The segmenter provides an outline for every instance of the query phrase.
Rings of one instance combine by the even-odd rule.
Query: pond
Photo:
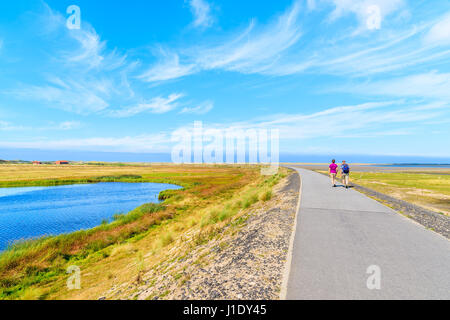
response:
[[[84,229],[92,228],[99,225],[105,220],[110,221],[115,214],[128,212],[146,203],[159,203],[158,196],[161,191],[169,189],[180,189],[181,187],[175,185],[155,183],[115,183],[106,183],[86,184],[46,187],[0,188],[0,251],[6,249],[9,243],[18,240],[72,232]]]

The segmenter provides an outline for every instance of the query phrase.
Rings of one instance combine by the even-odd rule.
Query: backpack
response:
[[[343,166],[342,164],[342,169],[343,173],[348,174],[350,171],[348,164],[344,164]]]

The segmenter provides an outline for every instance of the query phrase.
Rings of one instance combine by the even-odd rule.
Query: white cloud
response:
[[[26,127],[22,126],[18,126],[13,124],[9,122],[0,120],[0,131],[16,131],[28,129]]]
[[[314,10],[316,7],[316,1],[314,0],[307,0],[307,8],[310,10]]]
[[[164,113],[175,107],[171,100],[174,96],[169,97],[167,101],[163,98],[157,96],[153,98],[147,87],[145,92],[133,73],[136,73],[140,65],[139,61],[129,59],[127,55],[118,53],[117,49],[108,49],[106,41],[102,40],[95,30],[87,21],[83,20],[83,28],[78,30],[69,30],[66,26],[66,21],[63,15],[44,4],[44,13],[37,16],[32,22],[38,21],[38,25],[42,27],[39,31],[40,39],[48,51],[49,60],[42,61],[42,65],[49,66],[43,73],[32,75],[39,80],[32,84],[21,83],[12,89],[6,89],[1,93],[8,94],[14,98],[30,101],[37,107],[44,106],[84,115],[88,115],[93,113],[123,117],[146,111],[157,113]],[[153,74],[147,73],[144,77],[154,80],[161,76],[159,71],[168,70],[166,65],[156,69]],[[116,109],[127,104],[132,107],[119,110]],[[178,77],[181,73],[169,68],[169,72],[175,72]]]
[[[448,104],[432,105],[401,101],[373,102],[357,105],[333,107],[316,112],[279,115],[269,115],[263,119],[253,119],[243,122],[221,123],[203,123],[204,131],[211,129],[228,130],[266,129],[264,130],[278,129],[280,133],[281,145],[302,140],[326,138],[338,143],[336,139],[363,139],[399,135],[409,135],[414,134],[414,129],[417,125],[426,122],[430,123],[448,118],[449,109]],[[50,138],[25,141],[0,141],[0,147],[21,148],[57,149],[108,151],[125,152],[171,152],[171,132],[158,132],[160,133],[120,137],[97,137],[78,139],[58,139]],[[174,131],[184,129],[192,130],[192,124],[178,128]]]
[[[49,79],[49,84],[42,86],[31,85],[16,89],[7,91],[6,92],[13,95],[17,98],[34,101],[38,101],[47,105],[70,112],[81,114],[88,114],[101,111],[109,107],[109,103],[105,99],[108,95],[112,85],[106,80],[83,81],[65,80],[58,78]]]
[[[180,65],[179,56],[178,54],[167,54],[163,52],[163,56],[162,61],[153,66],[138,77],[147,82],[163,81],[168,80],[180,78],[187,75],[192,74],[194,67],[193,65]]]
[[[418,45],[426,33],[432,34],[431,38],[445,39],[445,33],[441,29],[446,26],[444,21],[432,28],[443,32],[439,33],[430,31],[433,22],[421,20],[415,24],[403,23],[400,27],[392,23],[383,27],[383,32],[373,33],[369,38],[361,32],[362,23],[352,34],[351,29],[338,28],[332,31],[328,25],[326,38],[315,35],[311,35],[318,30],[311,29],[311,22],[307,20],[310,15],[301,8],[306,7],[310,10],[323,8],[322,3],[332,3],[335,8],[331,15],[333,21],[350,14],[356,15],[360,21],[366,23],[368,6],[375,5],[379,6],[382,17],[407,10],[403,0],[362,0],[358,1],[342,0],[307,1],[306,4],[298,0],[283,14],[270,23],[264,26],[252,21],[248,27],[224,40],[214,41],[210,44],[181,49],[168,54],[163,52],[160,61],[141,75],[142,80],[151,82],[175,79],[207,70],[223,70],[251,74],[282,76],[311,72],[323,74],[358,77],[384,73],[442,61],[450,57],[450,50],[441,50],[430,44]],[[323,21],[314,21],[313,26],[321,27]],[[309,40],[302,42],[303,37]]]
[[[82,63],[86,64],[91,67],[99,67],[102,63],[104,59],[102,55],[102,51],[104,50],[106,45],[104,41],[101,41],[99,37],[94,30],[87,31],[84,29],[80,29],[78,30],[70,30],[69,33],[79,44],[79,48],[73,52],[69,52],[64,55],[68,63]]]
[[[117,110],[113,110],[108,114],[113,117],[117,117],[119,118],[130,117],[144,112],[148,112],[156,114],[161,114],[166,113],[174,109],[179,105],[175,102],[184,96],[182,94],[170,94],[167,98],[161,97],[156,97],[150,100],[139,103],[133,106],[124,108]]]
[[[409,127],[428,121],[440,119],[449,113],[446,108],[432,110],[424,108],[424,104],[404,103],[404,101],[389,101],[387,102],[375,102],[349,106],[334,107],[308,114],[271,115],[264,119],[255,119],[244,122],[227,124],[222,123],[204,124],[204,130],[211,129],[216,129],[236,131],[250,129],[263,129],[267,130],[278,129],[280,133],[280,143],[284,145],[290,141],[300,145],[299,140],[318,139],[323,138],[328,139],[349,138],[356,139],[377,137],[393,135],[409,135],[415,133]]]
[[[51,125],[42,127],[33,127],[20,125],[16,125],[9,122],[0,120],[0,131],[39,131],[58,130],[62,131],[71,130],[81,127],[81,123],[77,121],[66,121],[58,123],[52,123]]]
[[[450,44],[450,13],[447,13],[444,17],[434,24],[425,37],[425,43],[430,44],[439,44],[446,45]]]
[[[168,146],[167,141],[170,141],[170,136],[164,133],[159,133],[152,135],[146,135],[118,137],[98,137],[75,139],[41,139],[26,141],[0,141],[0,147],[9,148],[25,148],[47,150],[74,150],[97,151],[124,152],[166,152],[170,151],[170,146]]]
[[[183,108],[180,112],[182,114],[199,114],[199,115],[208,113],[210,111],[214,108],[214,106],[213,102],[209,101],[207,101],[195,107],[187,107]]]
[[[231,123],[203,123],[203,130],[213,129],[237,131],[251,129],[262,129],[266,130],[279,129],[281,142],[326,138],[327,139],[349,138],[356,139],[398,135],[410,135],[415,132],[410,127],[426,121],[439,120],[448,115],[448,109],[444,106],[423,104],[398,100],[399,101],[373,102],[356,105],[334,107],[307,114],[293,114],[279,115],[273,114],[261,119],[252,119],[248,121]],[[188,126],[182,129],[193,129]]]
[[[448,101],[450,98],[450,73],[440,73],[436,71],[432,72],[412,75],[362,84],[352,84],[338,89],[339,91],[354,92],[371,95],[375,95],[400,97],[426,98],[435,100]]]
[[[297,43],[301,36],[301,31],[298,19],[300,11],[300,5],[297,1],[286,13],[277,18],[275,22],[268,25],[261,30],[257,30],[255,22],[252,22],[246,30],[232,40],[220,46],[198,50],[197,54],[196,63],[203,69],[223,69],[231,71],[236,71],[244,73],[261,73],[269,69],[285,51]]]
[[[65,121],[60,123],[55,127],[55,128],[59,130],[71,130],[79,128],[81,125],[81,123],[77,121]]]
[[[191,10],[194,16],[194,20],[193,25],[196,27],[209,27],[214,23],[214,19],[211,15],[211,8],[208,2],[204,0],[189,0],[189,4],[191,8]]]
[[[379,8],[380,12],[379,11],[381,19],[382,19],[391,14],[404,7],[406,2],[403,0],[329,0],[334,4],[335,8],[330,17],[331,20],[335,20],[344,16],[349,13],[355,14],[362,25],[365,26],[370,14],[368,10],[371,6],[375,6]]]
[[[122,54],[117,53],[117,49],[107,50],[107,45],[106,41],[102,41],[94,28],[87,23],[84,23],[83,28],[78,30],[67,30],[67,36],[75,41],[76,45],[75,49],[67,50],[61,53],[62,59],[69,65],[79,67],[80,65],[86,68],[99,68],[102,70],[113,70],[124,66],[126,63],[127,56]]]
[[[287,50],[291,48],[297,43],[302,35],[298,19],[301,7],[300,2],[296,1],[293,6],[273,22],[261,28],[253,20],[245,30],[233,35],[228,40],[220,41],[224,44],[193,47],[184,50],[180,53],[164,54],[160,62],[142,74],[141,79],[149,82],[173,79],[206,70],[224,70],[245,73],[270,73],[272,68]]]

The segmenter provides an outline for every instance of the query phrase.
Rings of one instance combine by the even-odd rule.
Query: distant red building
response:
[[[54,162],[57,164],[55,165],[66,165],[70,163],[67,161],[61,160],[59,161]]]
[[[39,165],[42,163],[39,161],[33,161],[33,165]]]

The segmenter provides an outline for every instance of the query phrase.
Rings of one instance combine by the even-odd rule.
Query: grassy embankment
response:
[[[139,277],[141,273],[152,268],[165,259],[175,240],[182,238],[187,233],[196,233],[196,239],[192,245],[197,245],[216,237],[225,226],[238,225],[243,222],[240,218],[255,202],[270,200],[272,187],[288,172],[281,168],[279,174],[269,177],[261,176],[258,166],[177,166],[173,165],[133,166],[50,166],[0,165],[0,187],[17,186],[55,185],[73,183],[89,183],[107,181],[136,182],[159,182],[183,185],[183,190],[161,192],[160,197],[165,201],[160,204],[146,204],[126,214],[116,215],[111,223],[101,225],[96,228],[53,237],[49,237],[17,244],[0,255],[0,299],[96,299],[99,295],[112,286]],[[69,291],[66,287],[67,276],[66,271],[71,264],[80,267],[82,271],[82,290]]]
[[[401,200],[409,202],[439,213],[449,215],[450,213],[450,175],[444,172],[440,173],[436,172],[431,173],[421,172],[353,172],[350,179],[357,184],[385,194]]]

